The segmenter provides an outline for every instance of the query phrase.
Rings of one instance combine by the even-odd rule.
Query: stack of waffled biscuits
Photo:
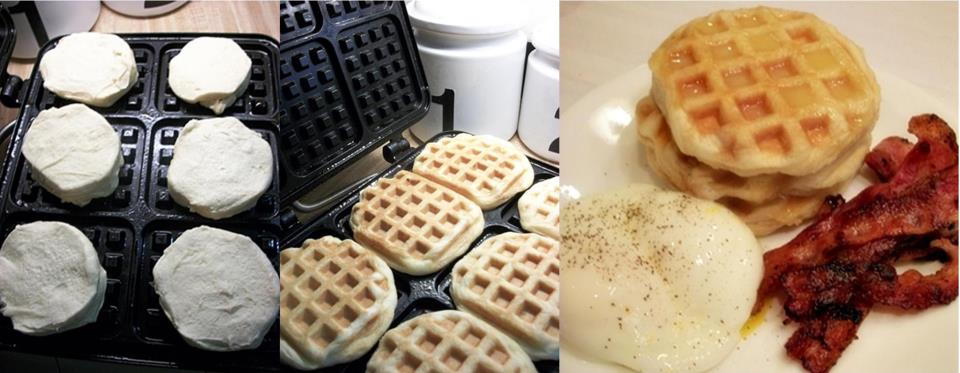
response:
[[[637,104],[638,133],[651,168],[680,190],[701,198],[718,201],[737,213],[757,235],[766,235],[786,226],[797,225],[815,214],[826,195],[835,194],[857,173],[870,146],[870,134],[879,114],[879,86],[859,47],[813,14],[762,7],[732,11],[721,11],[693,20],[672,33],[651,56],[649,63],[653,75],[652,94]]]

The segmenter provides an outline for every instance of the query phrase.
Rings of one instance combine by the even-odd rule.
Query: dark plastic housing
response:
[[[62,333],[44,337],[29,337],[13,330],[9,318],[0,318],[0,349],[132,364],[223,371],[278,369],[279,329],[276,322],[258,349],[231,353],[210,352],[188,347],[164,314],[151,284],[153,266],[165,248],[185,230],[202,225],[217,227],[250,237],[277,267],[281,232],[275,216],[279,210],[279,178],[275,175],[273,184],[253,209],[230,218],[217,221],[204,218],[173,202],[166,187],[166,172],[179,131],[190,120],[217,116],[207,108],[183,102],[173,95],[166,82],[168,61],[189,41],[200,36],[214,36],[230,38],[237,42],[253,62],[250,82],[245,93],[220,116],[234,116],[259,133],[269,142],[277,159],[279,134],[274,119],[278,102],[275,79],[278,53],[276,40],[260,35],[225,34],[120,34],[133,50],[139,74],[135,87],[110,107],[93,109],[104,115],[120,136],[123,160],[119,186],[111,196],[96,199],[83,208],[64,203],[38,185],[21,153],[23,137],[33,120],[41,110],[73,103],[44,89],[39,69],[35,69],[23,93],[24,100],[3,167],[3,185],[0,189],[0,237],[5,237],[16,225],[42,220],[64,221],[81,229],[94,244],[108,278],[105,302],[95,323]],[[39,51],[38,62],[60,40],[55,38]]]
[[[281,203],[286,205],[328,179],[342,168],[391,139],[399,138],[401,132],[415,123],[427,113],[430,98],[426,80],[403,1],[322,2],[282,1],[280,25],[281,37],[279,74],[280,106],[277,118],[280,127],[281,169]]]
[[[307,238],[317,238],[329,235],[344,239],[353,239],[353,234],[349,221],[353,206],[360,201],[360,192],[365,188],[376,183],[379,178],[392,176],[401,170],[411,170],[417,156],[424,147],[406,151],[388,168],[368,183],[356,187],[348,192],[343,199],[334,202],[328,210],[315,220],[295,227],[284,236],[281,247],[299,247]],[[393,271],[398,293],[398,302],[391,328],[420,314],[455,308],[450,292],[451,274],[452,267],[461,258],[457,258],[439,272],[423,276],[413,276]],[[481,235],[472,243],[468,252],[493,235],[509,232],[525,232],[521,226],[517,203],[523,193],[519,193],[508,201],[494,209],[484,212],[485,226]],[[321,370],[325,372],[341,372],[345,373],[364,372],[373,350],[356,361]],[[559,175],[558,168],[534,159],[530,159],[535,175],[535,183]],[[553,373],[559,371],[559,361],[540,361],[535,364],[540,373]],[[442,133],[427,142],[436,142],[442,138],[455,136],[461,132],[451,131]]]
[[[4,6],[0,5],[0,103],[9,107],[16,107],[19,105],[20,89],[23,83],[21,78],[13,75],[9,75],[6,71],[8,65],[16,42],[16,33],[13,21],[9,12]]]

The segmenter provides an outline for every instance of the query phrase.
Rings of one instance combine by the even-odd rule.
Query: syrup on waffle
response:
[[[739,199],[749,203],[758,204],[777,198],[781,195],[799,197],[821,194],[854,177],[861,167],[870,144],[869,135],[857,143],[839,158],[812,174],[800,177],[776,173],[742,177],[728,171],[716,169],[680,152],[675,143],[666,122],[650,98],[644,98],[637,104],[636,119],[639,138],[643,144],[648,164],[660,175],[680,190],[698,197],[710,200],[716,200],[729,197]]]
[[[879,108],[879,87],[859,48],[830,25],[811,14],[763,7],[731,11],[720,11],[694,20],[678,29],[654,52],[649,62],[653,75],[653,98],[666,117],[677,145],[681,151],[715,168],[729,171],[741,176],[751,176],[767,173],[782,173],[796,176],[809,175],[831,162],[870,132],[876,121]]]

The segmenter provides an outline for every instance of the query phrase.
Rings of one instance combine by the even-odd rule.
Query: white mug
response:
[[[492,135],[507,140],[513,137],[517,129],[527,37],[521,32],[525,20],[522,14],[510,14],[501,10],[509,8],[509,2],[484,1],[416,0],[409,11],[431,95],[431,107],[425,118],[412,127],[413,134],[421,139],[427,139],[440,132],[454,129],[472,133]]]
[[[559,118],[559,67],[560,61],[558,20],[552,20],[543,24],[535,30],[532,39],[535,49],[528,57],[521,107],[518,132],[519,138],[531,151],[544,158],[559,162],[560,143]]]
[[[35,59],[40,48],[50,40],[59,36],[77,32],[89,31],[97,20],[100,9],[100,2],[96,1],[2,1],[3,5],[10,11],[16,30],[17,37],[13,53],[14,58]]]
[[[111,9],[121,14],[133,17],[151,17],[169,13],[186,4],[187,0],[158,1],[129,0],[105,0],[104,4]]]

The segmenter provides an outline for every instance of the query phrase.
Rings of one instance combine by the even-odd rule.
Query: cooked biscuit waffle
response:
[[[777,172],[797,176],[812,174],[836,158],[870,132],[876,122],[879,106],[879,87],[859,48],[831,26],[811,14],[763,7],[731,11],[720,11],[694,20],[678,29],[654,52],[649,62],[653,75],[653,98],[669,122],[673,137],[681,151],[713,167],[746,176]]]
[[[311,370],[330,366],[357,359],[373,347],[392,321],[397,301],[397,294],[392,273],[387,264],[373,253],[353,241],[328,236],[315,240],[307,240],[301,248],[292,248],[281,251],[281,292],[280,312],[281,334],[281,361],[300,370]]]
[[[519,199],[517,207],[519,212],[521,224],[525,230],[544,235],[559,240],[559,226],[560,222],[559,203],[559,176],[539,182],[526,191]]]
[[[399,325],[385,334],[367,366],[367,372],[376,373],[381,372],[456,373],[488,373],[501,372],[508,373],[535,372],[535,367],[529,358],[516,343],[491,326],[473,316],[459,311],[447,310],[420,315]]]
[[[413,171],[458,192],[476,203],[484,210],[491,209],[505,202],[518,193],[530,187],[533,181],[534,173],[528,159],[523,153],[510,143],[495,137],[486,135],[474,136],[466,133],[427,144],[424,149],[417,157],[413,167]]]
[[[742,177],[727,171],[716,169],[680,152],[675,143],[666,122],[650,98],[644,98],[637,105],[636,120],[639,137],[644,146],[648,164],[672,184],[682,191],[704,199],[713,200],[729,197],[736,198],[751,203],[763,203],[781,195],[794,196],[808,196],[818,194],[854,177],[861,167],[864,157],[869,150],[870,136],[866,136],[838,158],[813,174],[798,177],[781,174],[763,174],[750,177]]]
[[[484,224],[483,213],[477,205],[459,194],[418,174],[401,170],[394,177],[382,178],[375,184],[363,190],[359,201],[353,208],[350,222],[356,241],[378,253],[393,269],[412,275],[422,275],[435,272],[464,253],[482,231]]]
[[[559,258],[560,244],[555,240],[535,234],[505,233],[489,238],[454,265],[451,292],[457,307],[486,321],[517,341],[533,360],[559,360],[559,341],[560,325],[559,302],[560,269]]]
[[[773,233],[783,228],[796,226],[813,217],[823,204],[826,197],[839,193],[850,183],[844,182],[834,188],[812,195],[803,197],[789,196],[780,197],[758,204],[754,204],[733,198],[724,198],[716,201],[732,210],[751,230],[756,236],[765,236]]]

